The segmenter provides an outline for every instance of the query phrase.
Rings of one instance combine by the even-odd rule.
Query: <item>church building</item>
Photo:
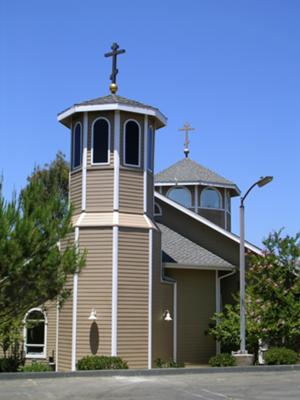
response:
[[[86,264],[80,273],[71,277],[67,283],[72,293],[61,309],[53,305],[44,311],[38,308],[30,311],[39,315],[44,328],[43,343],[25,343],[26,358],[51,359],[58,371],[76,370],[77,361],[87,355],[118,356],[128,362],[129,368],[153,368],[157,359],[176,361],[180,365],[205,364],[218,350],[217,342],[205,334],[212,314],[222,309],[222,305],[232,301],[231,293],[238,291],[239,237],[231,232],[231,198],[240,194],[237,185],[190,159],[187,139],[184,158],[154,176],[155,138],[167,124],[167,119],[158,108],[116,95],[116,57],[123,52],[115,43],[107,56],[113,56],[113,69],[110,88],[112,94],[75,104],[58,115],[58,120],[69,131],[71,145],[70,200],[74,208],[73,222],[74,230],[71,240],[76,242],[80,250],[87,249]],[[261,255],[261,250],[246,241],[246,250]],[[186,124],[183,129],[188,133],[191,128]],[[61,243],[62,249],[67,241]]]

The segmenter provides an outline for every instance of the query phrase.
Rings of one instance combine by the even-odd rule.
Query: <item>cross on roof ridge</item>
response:
[[[111,93],[114,94],[117,92],[118,88],[117,84],[116,83],[116,78],[119,71],[118,72],[117,65],[117,55],[125,53],[125,49],[117,50],[119,49],[119,45],[118,44],[114,42],[111,47],[112,51],[104,54],[105,57],[112,57],[112,72],[110,76],[111,83],[110,88]]]
[[[183,126],[184,127],[177,129],[180,131],[184,131],[185,133],[184,151],[185,156],[187,159],[190,151],[189,148],[189,132],[195,130],[195,128],[192,128],[188,122],[185,122]]]

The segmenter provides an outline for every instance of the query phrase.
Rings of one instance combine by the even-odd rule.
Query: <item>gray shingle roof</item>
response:
[[[162,242],[163,262],[183,264],[205,267],[233,268],[233,265],[226,261],[220,257],[195,243],[169,228],[161,223],[157,223],[162,233]]]
[[[238,189],[233,182],[228,180],[223,177],[188,158],[185,158],[172,165],[166,169],[160,172],[155,175],[155,184],[161,183],[188,182],[208,183],[221,185],[228,186]]]
[[[154,110],[159,111],[158,108],[152,107],[154,106],[147,105],[137,101],[129,99],[116,95],[108,95],[106,96],[105,96],[90,100],[75,104],[75,106],[88,105],[93,105],[112,104],[117,103],[131,106],[138,107],[146,108]]]

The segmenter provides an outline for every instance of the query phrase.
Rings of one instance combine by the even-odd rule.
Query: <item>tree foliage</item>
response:
[[[12,333],[18,331],[26,312],[31,308],[45,304],[48,300],[65,299],[68,294],[65,285],[68,275],[80,270],[84,263],[84,255],[79,254],[72,238],[72,229],[71,222],[72,210],[68,206],[68,166],[62,154],[58,153],[55,160],[42,168],[36,167],[28,180],[27,185],[17,199],[15,195],[11,201],[6,201],[0,189],[0,340],[6,349],[16,337]],[[63,250],[59,249],[59,244],[63,239],[65,243]]]
[[[247,345],[253,351],[257,348],[259,339],[277,347],[281,345],[293,346],[300,335],[300,249],[299,245],[300,233],[295,235],[282,237],[282,231],[271,233],[264,242],[265,248],[263,256],[252,256],[249,260],[249,268],[246,274],[246,291],[245,296]],[[235,304],[226,306],[223,313],[215,314],[213,320],[215,324],[208,332],[224,345],[234,350],[239,347],[239,299],[237,294]]]

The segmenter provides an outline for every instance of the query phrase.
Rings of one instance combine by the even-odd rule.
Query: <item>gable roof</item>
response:
[[[209,169],[188,158],[184,158],[164,170],[160,172],[155,175],[155,185],[159,186],[162,184],[188,184],[186,183],[195,184],[202,184],[206,185],[219,186],[233,189],[237,194],[241,194],[238,188],[232,181],[226,179],[220,175]]]
[[[164,262],[184,265],[195,266],[210,268],[216,268],[222,270],[234,269],[234,266],[220,257],[188,239],[166,226],[158,222],[157,224],[162,234],[162,261]]]
[[[80,112],[100,111],[111,110],[119,110],[152,116],[157,118],[157,128],[165,126],[167,122],[167,118],[162,114],[158,108],[133,100],[123,97],[116,95],[113,94],[77,103],[58,114],[58,121],[65,125],[69,127],[70,125],[70,117],[74,114]]]
[[[222,228],[209,220],[198,214],[186,208],[178,203],[159,193],[155,191],[154,196],[161,201],[173,207],[179,211],[187,215],[197,221],[203,224],[224,236],[239,244],[240,242],[240,237]],[[259,255],[263,255],[262,250],[256,246],[245,240],[245,248]]]

